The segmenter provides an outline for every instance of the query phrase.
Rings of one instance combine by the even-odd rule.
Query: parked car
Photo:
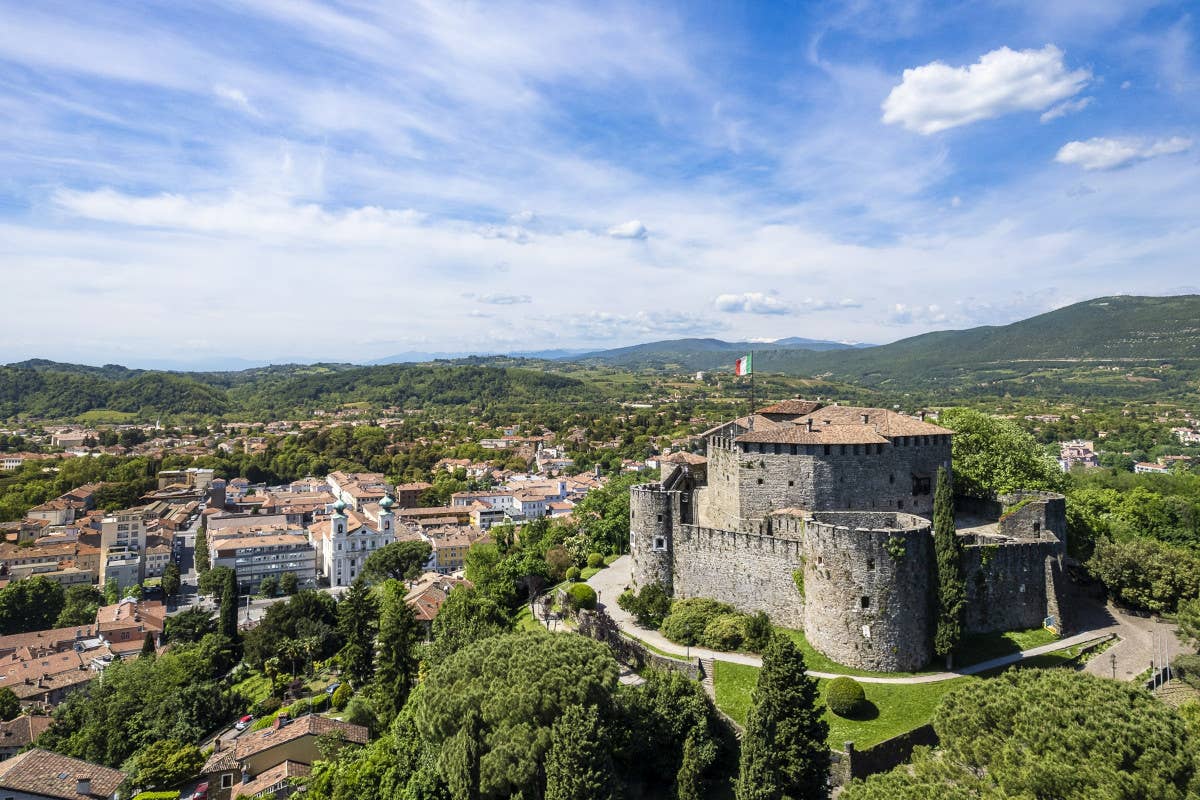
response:
[[[246,729],[254,719],[253,715],[248,714],[241,717],[235,724],[235,729],[240,731]]]
[[[194,792],[191,796],[191,800],[208,800],[209,796],[209,783],[206,782],[198,784]]]
[[[341,685],[341,682],[335,682],[327,687],[325,691],[327,695],[332,696]]]

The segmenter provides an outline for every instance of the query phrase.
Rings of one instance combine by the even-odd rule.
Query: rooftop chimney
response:
[[[77,782],[76,793],[80,795],[91,795],[91,782],[90,777],[84,776],[77,776],[76,779]]]
[[[813,420],[810,418],[806,420],[806,427],[807,431],[811,433],[813,430]]]
[[[924,422],[925,420],[926,415],[926,411],[922,410],[918,414],[920,421]]]
[[[861,417],[861,421],[864,425],[868,424],[869,419],[869,415],[866,413],[864,413],[860,415]]]

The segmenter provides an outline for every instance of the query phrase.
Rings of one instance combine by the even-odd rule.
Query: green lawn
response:
[[[1055,641],[1059,637],[1043,628],[1036,628],[1027,630],[1002,632],[964,636],[955,657],[955,666],[960,668],[1005,655],[1016,653]],[[872,676],[895,677],[926,674],[944,671],[942,662],[936,660],[923,670],[915,672],[873,672],[839,664],[811,646],[802,631],[783,628],[775,629],[786,635],[794,641],[803,654],[808,670],[854,676]]]
[[[267,676],[261,673],[255,673],[235,684],[231,688],[245,698],[248,705],[252,705],[265,699],[270,695],[271,687],[271,681]]]
[[[866,748],[928,722],[942,696],[953,689],[978,679],[972,676],[925,684],[863,684],[867,699],[871,704],[870,719],[844,719],[825,710],[824,718],[830,727],[828,742],[831,748],[842,749],[846,741],[853,741],[858,748]],[[714,687],[719,708],[744,726],[749,709],[751,693],[757,680],[758,668],[718,661],[714,665]],[[820,679],[818,683],[822,697],[828,680]]]
[[[524,604],[516,615],[515,622],[516,629],[519,631],[532,631],[545,630],[544,626],[535,619],[528,604]]]
[[[582,581],[586,581],[606,567],[586,567],[581,570],[580,577]]]

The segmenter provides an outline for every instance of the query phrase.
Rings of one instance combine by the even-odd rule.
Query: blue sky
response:
[[[934,329],[1004,323],[1099,294],[1176,294],[1200,286],[1200,61],[1194,3],[1084,0],[979,3],[867,2],[568,4],[267,0],[194,3],[0,2],[0,269],[10,290],[0,361],[34,357],[121,363],[212,358],[365,360],[404,351],[496,351],[624,344],[685,336],[762,339],[790,336],[883,342]]]

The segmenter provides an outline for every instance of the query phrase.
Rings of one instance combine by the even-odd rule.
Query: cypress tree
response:
[[[365,687],[374,677],[375,640],[378,629],[379,605],[361,576],[356,578],[337,608],[338,619],[337,628],[345,643],[339,655],[340,662],[350,684],[357,689]]]
[[[567,708],[554,724],[551,731],[551,741],[545,763],[546,783],[545,800],[610,800],[614,781],[613,766],[606,745],[608,738],[604,733],[597,707],[572,706]]]
[[[759,674],[743,738],[739,775],[734,789],[737,800],[823,800],[828,797],[829,750],[826,742],[828,727],[819,710],[817,682],[807,675],[803,655],[791,640],[775,633],[763,653],[763,666]]]
[[[676,800],[704,800],[708,795],[705,786],[704,775],[717,759],[717,745],[708,734],[703,723],[692,726],[684,743],[681,762],[676,778]]]
[[[381,585],[379,628],[375,682],[377,700],[376,707],[383,724],[388,726],[406,702],[417,673],[417,662],[413,652],[418,639],[417,623],[412,610],[404,600],[404,586],[399,581],[390,580]]]
[[[949,476],[944,467],[938,467],[934,502],[934,544],[937,572],[937,623],[935,637],[935,653],[946,658],[947,670],[952,666],[952,650],[958,645],[962,632],[962,611],[965,605],[965,585],[961,570],[961,550],[956,531],[954,516],[953,492]]]
[[[231,640],[236,641],[238,637],[237,622],[238,608],[240,599],[236,577],[236,571],[230,570],[226,575],[225,585],[222,590],[218,631],[223,635]]]
[[[141,656],[154,656],[156,651],[154,636],[152,632],[147,631],[145,635],[141,652]]]

